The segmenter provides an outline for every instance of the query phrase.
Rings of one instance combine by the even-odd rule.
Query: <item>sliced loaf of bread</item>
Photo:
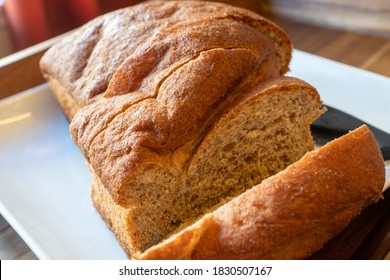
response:
[[[379,157],[370,133],[364,128],[348,136],[354,144],[351,148],[341,139],[328,147],[306,156],[296,164],[288,167],[314,148],[309,126],[323,111],[319,94],[312,86],[296,78],[285,77],[291,57],[292,46],[285,32],[268,20],[249,11],[224,4],[201,1],[149,1],[144,3],[107,14],[95,19],[52,47],[41,60],[41,69],[69,119],[71,135],[85,157],[93,176],[92,197],[95,207],[112,230],[129,257],[140,258],[297,258],[306,257],[337,232],[366,205],[378,199],[378,188],[382,174]],[[363,170],[374,179],[371,186],[364,180],[357,184]],[[352,156],[349,170],[341,168],[347,154]],[[307,246],[298,251],[300,234],[307,239]],[[361,158],[368,158],[371,152],[372,165],[365,167]],[[330,221],[329,215],[339,215],[336,221]],[[361,146],[367,142],[367,153]],[[278,176],[263,180],[281,171]],[[354,175],[352,167],[360,171]]]

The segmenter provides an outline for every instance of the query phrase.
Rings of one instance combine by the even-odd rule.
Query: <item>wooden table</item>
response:
[[[287,31],[296,49],[315,54],[377,73],[385,76],[390,77],[390,40],[381,38],[307,25],[276,17],[271,18]],[[384,199],[380,205],[376,205],[363,213],[363,230],[361,221],[353,222],[347,231],[332,241],[318,254],[312,258],[334,258],[373,259],[390,259],[390,194],[388,190]],[[23,90],[45,82],[39,74],[38,63],[39,59],[48,46],[52,44],[53,40],[33,47],[25,51],[0,60],[0,99]],[[37,259],[34,254],[7,222],[4,218],[0,216],[0,259]],[[358,238],[362,241],[351,247],[346,245],[351,238]],[[360,237],[353,233],[356,227],[361,233]]]

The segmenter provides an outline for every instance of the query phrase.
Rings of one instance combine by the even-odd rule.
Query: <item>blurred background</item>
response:
[[[78,27],[101,14],[123,7],[140,2],[139,0],[0,0],[0,57],[25,48],[43,41]]]
[[[2,57],[78,27],[101,14],[123,7],[136,4],[142,0],[0,0],[0,57]],[[339,30],[350,31],[390,39],[390,0],[221,0],[223,2],[247,8],[270,18],[274,20],[283,27],[283,19],[293,20],[297,22],[332,28]]]

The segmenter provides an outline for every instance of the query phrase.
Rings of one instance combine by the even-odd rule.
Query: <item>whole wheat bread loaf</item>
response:
[[[312,86],[295,78],[280,76],[288,70],[292,47],[287,35],[272,22],[251,12],[220,3],[189,1],[151,1],[104,15],[94,20],[52,47],[41,60],[42,71],[70,121],[71,136],[85,157],[93,176],[92,197],[95,207],[112,230],[129,257],[142,255],[145,251],[219,206],[295,162],[314,147],[309,127],[310,123],[322,113],[320,96]]]

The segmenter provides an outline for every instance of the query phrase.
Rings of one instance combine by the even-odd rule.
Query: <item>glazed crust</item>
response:
[[[367,127],[364,126],[330,143],[316,151],[310,152],[299,161],[291,165],[285,170],[270,178],[217,209],[215,212],[208,214],[191,226],[134,258],[142,259],[305,259],[321,248],[328,240],[336,235],[368,205],[379,200],[384,182],[384,168],[383,159],[374,137]]]

